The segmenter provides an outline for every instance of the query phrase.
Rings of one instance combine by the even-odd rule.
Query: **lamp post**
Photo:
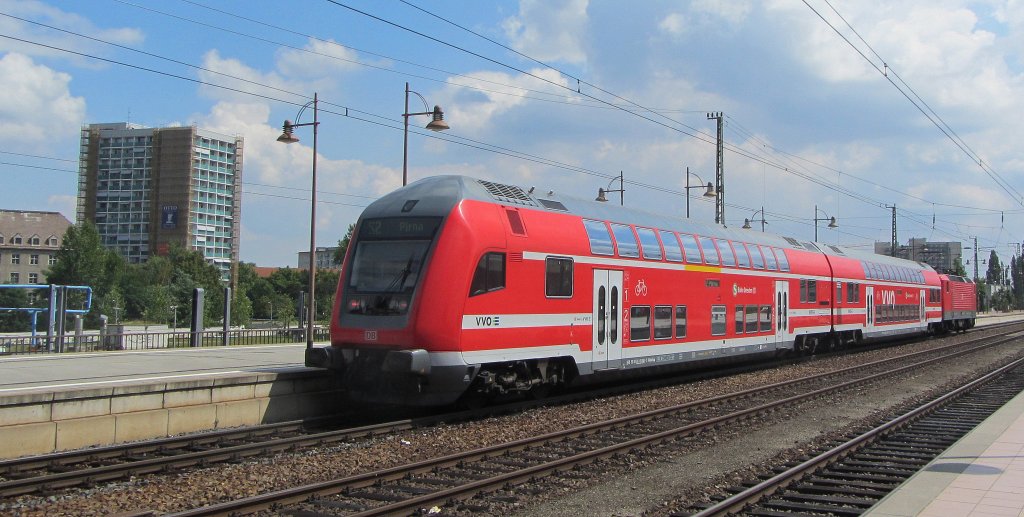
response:
[[[306,340],[307,349],[312,348],[313,344],[313,333],[315,314],[315,253],[316,199],[317,171],[318,102],[318,95],[314,92],[314,99],[300,108],[296,116],[295,123],[285,119],[282,135],[276,141],[291,144],[300,140],[292,134],[295,127],[312,126],[313,130],[313,149],[311,191],[310,228],[309,269],[309,277],[308,288],[310,293],[307,308],[307,321]],[[313,109],[313,123],[298,123],[303,113],[310,105]]]
[[[599,188],[598,197],[594,200],[601,202],[607,202],[606,194],[612,192],[618,192],[620,195],[620,206],[624,206],[624,184],[622,171],[621,170],[618,177],[611,180],[606,188]],[[618,180],[620,184],[620,189],[611,189],[611,184]]]
[[[169,307],[173,312],[173,321],[172,332],[176,331],[176,325],[177,315],[176,311],[178,306],[176,305],[172,305]]]
[[[758,220],[753,218],[759,213],[761,214],[760,220],[762,232],[765,232],[765,225],[768,224],[764,217],[764,211],[763,207],[759,210],[755,211],[749,219],[745,219],[744,225],[741,227],[744,229],[751,229],[750,221],[756,221]]]
[[[828,216],[828,214],[819,208],[815,205],[815,215],[814,219],[815,231],[815,236],[814,241],[817,242],[818,240],[818,221],[829,221],[827,228],[833,229],[838,227],[835,216]],[[819,212],[826,216],[822,218],[817,217]]]
[[[688,166],[686,169],[686,184],[685,188],[686,198],[686,217],[690,218],[690,198],[689,193],[690,189],[699,188],[705,188],[706,190],[702,197],[717,197],[717,193],[715,190],[714,186],[710,181],[704,184],[704,180],[698,175],[690,172]],[[691,175],[697,178],[702,183],[691,187],[689,182],[689,178]]]
[[[405,108],[403,114],[403,131],[404,135],[403,146],[403,186],[407,185],[408,178],[407,167],[408,145],[408,133],[409,117],[423,115],[432,115],[432,120],[424,127],[433,131],[441,131],[449,129],[448,125],[443,119],[443,112],[440,106],[435,105],[433,110],[428,110],[426,101],[419,93],[410,90],[408,81],[405,85]],[[425,112],[409,113],[409,93],[415,94],[423,103]]]

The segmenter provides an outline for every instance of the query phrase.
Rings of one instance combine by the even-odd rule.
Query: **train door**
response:
[[[926,291],[922,289],[919,294],[920,319],[921,323],[926,321]]]
[[[623,332],[622,325],[622,279],[623,275],[621,271],[594,269],[593,350],[592,360],[594,369],[616,368],[620,366],[622,351],[621,341]]]
[[[776,296],[775,305],[776,309],[775,328],[775,335],[776,347],[785,347],[786,338],[789,328],[788,316],[789,308],[789,281],[777,280],[775,288]]]
[[[866,286],[866,295],[865,299],[866,303],[866,330],[870,331],[874,329],[875,321],[874,292],[874,286]]]

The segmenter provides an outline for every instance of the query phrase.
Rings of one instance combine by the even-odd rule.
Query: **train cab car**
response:
[[[976,284],[966,278],[955,275],[939,275],[940,282],[941,320],[936,329],[944,332],[963,331],[974,327],[976,319],[977,307],[977,297]]]
[[[387,195],[368,206],[357,223],[341,273],[331,321],[331,347],[307,349],[306,365],[336,369],[355,401],[409,405],[445,405],[462,398],[543,392],[566,385],[744,360],[792,351],[813,352],[823,346],[925,329],[926,284],[939,280],[925,265],[747,230],[733,229],[628,208],[460,176],[438,176],[421,180]]]

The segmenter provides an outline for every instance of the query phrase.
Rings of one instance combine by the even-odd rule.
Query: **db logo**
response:
[[[376,330],[366,330],[364,335],[364,339],[367,341],[375,341],[378,339],[378,335]]]

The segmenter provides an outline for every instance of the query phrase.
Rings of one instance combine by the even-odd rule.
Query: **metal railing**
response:
[[[222,330],[206,330],[194,333],[187,329],[174,331],[90,331],[79,334],[67,334],[49,339],[44,335],[0,335],[0,355],[38,354],[122,350],[138,350],[222,346],[247,346],[277,344],[302,343],[306,341],[306,328],[273,328],[269,329],[232,329],[226,333]],[[321,342],[330,340],[327,326],[316,326],[314,330],[314,341]]]

